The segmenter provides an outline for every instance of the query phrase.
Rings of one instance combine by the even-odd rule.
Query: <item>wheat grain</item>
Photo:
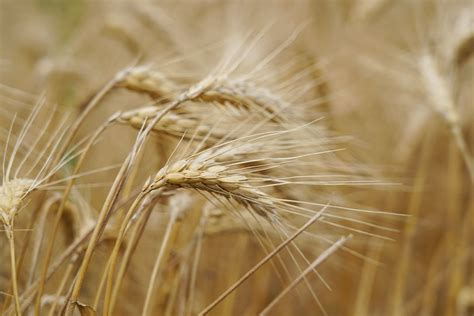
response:
[[[259,215],[267,218],[271,214],[275,215],[274,210],[274,203],[272,198],[260,190],[249,185],[246,176],[240,175],[230,172],[225,166],[221,165],[208,166],[204,163],[191,160],[181,160],[168,167],[161,169],[154,178],[150,188],[152,190],[157,190],[163,188],[167,188],[171,190],[177,188],[184,188],[200,190],[215,194],[221,195],[227,198],[231,198],[240,204],[248,207],[255,211]]]
[[[177,88],[174,83],[169,80],[161,73],[157,71],[152,71],[149,66],[142,66],[138,67],[133,67],[126,70],[119,75],[119,79],[116,86],[147,94],[152,98],[157,99],[163,102],[171,100],[177,93]]]
[[[178,138],[184,137],[188,139],[192,137],[197,140],[203,139],[205,137],[216,140],[223,137],[222,133],[205,124],[200,117],[191,112],[176,111],[172,111],[164,116],[158,123],[154,125],[152,131],[157,133],[166,134]],[[119,123],[128,125],[133,127],[139,129],[148,121],[152,118],[158,116],[163,110],[163,108],[159,106],[150,106],[122,113],[116,117],[116,121]]]

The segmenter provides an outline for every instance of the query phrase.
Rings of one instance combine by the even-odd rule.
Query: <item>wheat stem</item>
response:
[[[110,270],[111,264],[111,259],[107,263],[107,264],[101,279],[99,288],[97,292],[96,298],[94,302],[94,307],[97,308],[104,286],[108,286],[106,288],[105,297],[108,302],[110,298],[111,288],[112,284],[110,283],[108,278]],[[138,153],[136,160],[137,164],[132,167],[129,178],[129,180],[125,183],[123,191],[123,199],[128,199],[131,193],[132,187],[135,179],[137,175],[139,169],[138,167],[143,157],[143,151]],[[121,223],[124,215],[121,208],[116,218],[116,222]],[[112,298],[112,305],[111,310],[113,310],[114,301]],[[116,228],[110,228],[113,230]]]
[[[148,220],[150,216],[153,209],[153,205],[151,205],[143,212],[145,213],[134,227],[123,258],[117,274],[114,287],[112,293],[110,310],[112,314],[116,303],[121,286],[123,280],[133,254],[144,231]]]
[[[41,298],[43,294],[49,265],[53,252],[57,234],[67,201],[76,179],[74,177],[69,180],[62,196],[62,198],[54,219],[52,228],[51,237],[49,240],[44,257],[43,269],[41,271],[40,281],[35,304],[35,316],[40,316]],[[107,122],[100,127],[89,141],[79,159],[75,167],[73,174],[77,174],[82,166],[83,163],[94,143],[110,124]]]
[[[156,282],[160,271],[161,264],[167,259],[166,250],[169,250],[169,242],[173,232],[177,217],[177,215],[172,212],[170,215],[170,217],[165,233],[159,252],[155,260],[155,264],[154,264],[148,287],[146,294],[142,315],[147,316],[151,314],[153,306],[152,305],[152,297],[156,286]]]
[[[21,316],[20,300],[19,296],[17,276],[15,250],[14,239],[14,235],[12,226],[13,222],[7,227],[5,223],[6,230],[5,231],[9,242],[10,254],[10,259],[11,275],[13,295],[14,298],[15,312],[17,316]]]
[[[462,156],[468,172],[471,182],[471,186],[474,186],[474,160],[473,156],[469,153],[468,147],[466,143],[466,141],[462,134],[462,132],[459,126],[451,126],[451,132]]]
[[[67,266],[66,270],[61,281],[60,285],[59,285],[55,294],[55,297],[58,298],[60,297],[66,285],[67,280],[69,279],[73,272],[78,257],[77,253],[72,259]],[[58,304],[58,300],[54,299],[48,315],[50,316],[54,316],[54,314]]]
[[[111,260],[111,266],[108,275],[108,281],[105,300],[104,307],[104,313],[107,315],[108,310],[111,298],[112,276],[115,271],[115,265],[117,258],[120,245],[125,234],[125,231],[130,220],[142,201],[152,190],[151,186],[146,185],[135,200],[129,211],[124,218],[113,250],[109,260]],[[147,128],[143,130],[139,147],[140,148],[148,135],[152,129],[167,113],[181,104],[180,100],[172,102],[161,112],[151,120]],[[136,153],[133,153],[136,160],[136,155],[141,151],[138,149]],[[101,221],[105,221],[106,217],[105,213]],[[117,116],[109,121],[111,122],[115,121]],[[123,174],[120,176],[125,176],[125,170],[123,170]],[[152,199],[151,197],[147,203],[151,203]],[[116,177],[117,182],[121,177]],[[78,294],[77,289],[74,294]]]
[[[459,226],[463,227],[460,221],[462,218],[461,213],[462,207],[461,200],[458,196],[459,192],[462,192],[462,179],[460,179],[460,160],[458,146],[453,140],[450,139],[448,151],[448,164],[447,169],[449,176],[447,180],[448,200],[447,198],[446,217],[447,229],[445,233],[445,237],[449,246],[445,251],[446,256],[452,258],[455,262],[452,269],[448,272],[447,292],[445,304],[445,315],[451,315],[455,314],[455,305],[451,303],[456,300],[456,296],[461,286],[459,279],[462,274],[460,270],[458,251],[462,244],[461,238],[462,236],[462,231],[459,231]],[[451,245],[457,245],[455,246],[451,248]]]
[[[203,238],[204,232],[204,228],[206,224],[207,218],[206,214],[203,214],[196,235],[197,243],[195,251],[192,265],[191,270],[190,286],[189,293],[189,297],[186,303],[185,311],[185,316],[191,316],[193,312],[194,303],[196,288],[196,283],[197,275],[202,249]]]
[[[93,303],[93,308],[97,310],[101,296],[102,296],[104,288],[106,284],[107,276],[110,270],[110,262],[107,262],[107,263],[101,277],[100,278],[99,284],[97,288],[95,297]]]
[[[122,221],[122,224],[118,233],[116,241],[113,249],[109,258],[110,265],[107,275],[106,292],[104,302],[104,315],[109,315],[109,311],[111,300],[111,291],[112,287],[113,275],[115,272],[115,267],[120,248],[121,243],[124,238],[127,228],[133,216],[145,197],[150,193],[146,190],[142,190],[136,198],[133,203],[130,207],[129,210]]]
[[[135,161],[137,155],[141,150],[143,144],[149,131],[149,129],[143,132],[145,133],[140,133],[134,147],[125,160],[115,179],[99,214],[95,228],[93,232],[83,260],[79,269],[77,277],[72,287],[71,296],[67,303],[65,312],[69,315],[73,312],[73,305],[77,300],[89,265],[91,260],[94,249],[102,233],[111,211],[116,203],[118,197],[129,173],[131,167]],[[101,133],[100,129],[96,135]]]
[[[83,244],[89,235],[93,232],[94,226],[91,226],[85,230],[83,234],[79,237],[61,253],[60,257],[56,259],[50,267],[47,275],[45,280],[49,280],[52,276],[66,260],[74,256],[74,253],[80,253],[79,247]],[[28,307],[35,298],[35,294],[38,289],[40,281],[39,277],[29,288],[24,291],[20,299],[21,303],[22,313]],[[13,313],[11,306],[6,312],[7,316],[8,315]]]
[[[411,193],[407,212],[411,217],[406,223],[404,232],[403,241],[400,258],[397,267],[396,276],[392,301],[392,316],[403,315],[404,306],[403,302],[405,298],[404,296],[406,289],[406,281],[407,273],[412,256],[414,238],[422,201],[423,193],[423,189],[429,169],[429,158],[432,151],[433,141],[433,132],[428,130],[423,141],[420,157],[417,160],[417,171],[416,171],[414,188],[416,191]]]

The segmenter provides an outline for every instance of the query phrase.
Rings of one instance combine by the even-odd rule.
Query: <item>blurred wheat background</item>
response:
[[[474,0],[166,1],[0,0],[0,135],[3,166],[0,205],[3,226],[0,241],[0,309],[2,315],[322,315],[474,315]],[[292,243],[288,240],[310,219],[314,221]],[[253,272],[243,283],[235,283],[249,271]],[[268,255],[272,260],[258,264]]]

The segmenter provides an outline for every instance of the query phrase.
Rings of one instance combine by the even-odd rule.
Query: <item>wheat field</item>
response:
[[[474,316],[474,0],[314,0],[250,1],[0,0],[0,148],[2,163],[0,194],[0,315],[185,315],[355,315],[435,315]]]

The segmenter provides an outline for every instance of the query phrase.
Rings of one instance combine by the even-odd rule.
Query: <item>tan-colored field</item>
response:
[[[391,315],[435,315],[474,316],[474,0],[464,0],[162,1],[0,0],[0,143],[2,163],[0,194],[0,315],[220,315]]]

